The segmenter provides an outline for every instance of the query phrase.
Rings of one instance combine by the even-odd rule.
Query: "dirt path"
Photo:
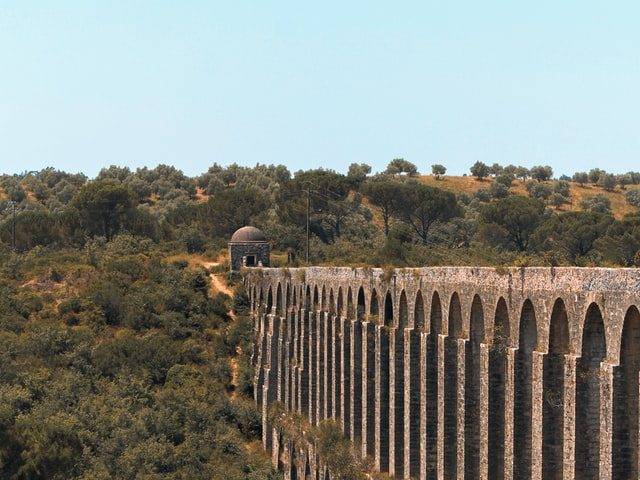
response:
[[[214,295],[217,293],[223,293],[233,298],[233,292],[227,284],[222,275],[212,273],[210,274],[211,284],[211,294]],[[232,398],[235,398],[238,385],[238,363],[236,357],[229,358],[231,374],[231,382],[232,390],[230,394]],[[221,262],[203,262],[202,266],[208,269],[219,266]],[[228,313],[232,320],[236,320],[235,311],[231,310]],[[236,356],[242,352],[236,351]]]

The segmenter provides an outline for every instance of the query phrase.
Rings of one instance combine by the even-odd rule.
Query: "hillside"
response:
[[[633,213],[636,209],[627,203],[625,199],[625,191],[618,186],[612,191],[607,191],[597,185],[589,184],[582,186],[574,182],[570,182],[570,187],[571,203],[563,205],[560,209],[550,207],[562,211],[581,210],[580,205],[581,201],[586,197],[602,194],[606,196],[611,202],[612,213],[619,220],[629,213]],[[483,188],[488,188],[491,182],[489,178],[480,181],[471,176],[444,176],[438,179],[431,175],[422,175],[419,179],[426,184],[459,193],[463,192],[465,193],[472,194]],[[509,192],[527,196],[528,194],[525,189],[523,180],[515,180]]]

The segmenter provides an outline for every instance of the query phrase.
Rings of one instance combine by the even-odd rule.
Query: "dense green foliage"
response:
[[[187,267],[185,263],[162,260],[167,253],[149,239],[118,234],[110,241],[90,240],[81,248],[52,251],[38,247],[18,256],[4,250],[0,255],[0,335],[2,366],[0,375],[0,477],[10,479],[257,479],[274,478],[269,461],[250,445],[261,437],[261,421],[253,402],[241,392],[247,392],[250,379],[247,355],[239,356],[239,392],[233,397],[229,356],[250,350],[252,322],[241,314],[246,302],[240,290],[235,300],[223,295],[210,296],[207,271]],[[239,314],[233,322],[228,313],[234,307]]]
[[[551,166],[524,167],[476,162],[470,169],[482,187],[474,193],[455,193],[424,184],[418,177],[417,166],[403,159],[394,159],[383,173],[373,174],[367,164],[351,164],[346,175],[324,169],[300,171],[292,175],[284,166],[226,167],[215,165],[196,179],[163,164],[153,169],[142,168],[135,171],[113,166],[102,170],[95,180],[50,169],[28,174],[0,177],[0,241],[22,253],[39,246],[50,248],[82,248],[94,238],[110,239],[115,235],[126,232],[187,253],[218,252],[235,229],[251,223],[265,230],[276,251],[286,252],[289,263],[296,264],[306,256],[307,212],[310,235],[310,260],[314,263],[389,265],[471,264],[486,265],[593,265],[635,266],[636,258],[640,217],[637,213],[615,220],[607,191],[615,187],[626,191],[626,200],[631,209],[638,208],[638,172],[615,176],[599,169],[574,174],[573,179],[580,186],[591,184],[601,192],[580,198],[581,211],[564,211],[571,202],[571,187],[567,176],[554,181]],[[439,180],[446,167],[434,164],[433,172]],[[526,192],[514,191],[513,183],[519,177]],[[591,240],[574,240],[577,235]]]
[[[570,202],[571,186],[566,177],[554,181],[551,167],[488,166],[478,161],[471,170],[481,188],[473,193],[442,190],[444,165],[432,165],[438,183],[429,186],[418,177],[417,166],[403,159],[394,159],[383,173],[373,175],[368,164],[351,164],[346,175],[322,169],[290,173],[284,166],[226,167],[215,165],[195,179],[169,166],[134,171],[113,166],[101,171],[96,180],[51,169],[33,173],[0,177],[0,394],[0,477],[10,479],[265,479],[275,475],[259,446],[260,420],[251,400],[251,371],[247,354],[251,345],[251,323],[244,315],[247,300],[240,288],[234,298],[211,294],[209,274],[197,263],[218,258],[233,230],[250,223],[263,229],[275,247],[274,264],[300,264],[305,255],[308,220],[311,263],[415,266],[451,264],[496,265],[589,265],[631,266],[640,264],[640,214],[615,219],[607,190],[623,189],[629,206],[640,207],[638,189],[640,174],[611,175],[599,169],[573,175],[581,190],[590,184],[601,193],[582,197],[581,211],[562,210]],[[347,444],[334,426],[325,423],[315,433],[321,452],[332,452],[331,467],[345,479],[359,476]],[[237,369],[233,386],[230,358]]]

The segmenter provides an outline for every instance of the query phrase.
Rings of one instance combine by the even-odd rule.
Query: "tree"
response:
[[[424,244],[426,244],[430,227],[437,221],[445,221],[462,215],[462,211],[454,194],[435,187],[431,187],[415,181],[404,182],[401,188],[401,193],[398,203],[398,211],[401,219],[411,226]]]
[[[108,239],[122,229],[128,220],[132,217],[134,209],[133,195],[129,188],[115,180],[109,179],[92,181],[82,186],[72,200],[71,206],[79,211],[82,228],[90,235],[101,235]]]
[[[588,174],[589,180],[592,184],[597,184],[601,176],[607,173],[603,170],[598,168],[595,168],[590,170]]]
[[[589,175],[585,172],[577,172],[573,174],[572,180],[577,183],[582,187],[583,187],[588,183],[589,179]]]
[[[628,204],[633,206],[636,207],[640,207],[640,190],[636,189],[631,189],[633,190],[628,190],[625,195],[626,200]]]
[[[521,166],[517,166],[516,169],[515,176],[520,179],[524,181],[525,180],[531,176],[531,174],[530,170],[525,167]]]
[[[514,177],[512,173],[509,173],[505,171],[503,171],[503,172],[497,175],[495,179],[495,181],[503,185],[508,188],[511,186],[513,181],[514,181]]]
[[[440,164],[435,164],[431,166],[431,168],[432,174],[437,178],[435,179],[440,179],[441,176],[445,175],[446,171],[446,167]]]
[[[355,163],[351,163],[348,169],[347,178],[350,182],[353,188],[357,190],[366,179],[371,172],[371,167],[367,164],[363,163],[359,164]]]
[[[592,252],[595,241],[605,234],[614,219],[610,215],[591,212],[567,212],[552,216],[543,222],[534,234],[534,242],[540,250],[562,253],[571,263],[575,264],[579,258],[584,257]]]
[[[385,175],[379,175],[366,182],[363,186],[363,193],[373,205],[379,208],[383,219],[385,236],[389,236],[390,220],[397,212],[400,199],[400,195],[402,195],[402,182]]]
[[[480,221],[481,232],[485,239],[492,243],[499,244],[521,251],[526,251],[529,247],[531,236],[541,222],[544,210],[544,204],[538,200],[522,196],[512,195],[505,198],[492,201],[481,210]]]
[[[533,166],[530,171],[531,177],[539,181],[546,181],[551,179],[553,175],[553,171],[552,167],[548,166]]]
[[[597,184],[602,188],[607,191],[613,191],[616,185],[616,178],[614,174],[604,173],[599,177]]]
[[[490,173],[490,169],[485,163],[478,161],[470,168],[470,173],[474,176],[479,180],[486,178]]]
[[[490,169],[490,173],[495,176],[497,176],[501,174],[504,170],[504,167],[497,163],[495,163],[491,165]]]
[[[611,202],[609,198],[602,194],[598,194],[594,196],[586,197],[581,201],[580,205],[583,210],[585,210],[597,213],[611,213]]]
[[[417,175],[417,169],[416,165],[402,158],[396,158],[391,161],[387,166],[386,173],[392,175],[405,174],[411,177]]]
[[[221,190],[212,195],[204,206],[201,220],[206,230],[215,237],[227,237],[240,227],[251,224],[254,218],[264,213],[270,205],[268,197],[261,191],[255,187],[245,186]]]

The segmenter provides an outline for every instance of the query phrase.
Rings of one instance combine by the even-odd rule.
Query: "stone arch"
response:
[[[365,297],[364,290],[362,286],[358,289],[357,302],[356,317],[358,321],[363,322],[366,314],[365,301]]]
[[[445,478],[456,478],[458,467],[457,453],[459,440],[458,423],[458,394],[460,379],[458,375],[458,369],[460,350],[465,348],[458,342],[462,335],[462,313],[458,293],[454,292],[451,297],[449,304],[448,327],[448,335],[445,340],[444,351],[444,375],[446,380],[444,384],[444,468]]]
[[[480,432],[481,414],[480,396],[481,388],[481,344],[484,339],[484,312],[481,298],[477,294],[473,297],[470,315],[470,337],[465,346],[465,464],[465,478],[475,479],[480,477],[480,448],[481,436]]]
[[[591,303],[587,310],[582,338],[581,358],[579,359],[576,371],[576,404],[575,463],[576,478],[587,480],[597,480],[600,475],[600,435],[601,407],[600,403],[601,375],[601,363],[606,357],[606,344],[604,323],[600,308],[596,303]]]
[[[404,431],[405,395],[405,329],[408,325],[408,313],[407,296],[404,289],[400,293],[399,308],[399,312],[397,326],[394,330],[394,410],[394,436],[395,466],[395,474],[401,478],[404,476],[404,448],[405,444]]]
[[[630,306],[626,313],[622,331],[619,364],[614,370],[613,411],[613,446],[612,450],[613,458],[613,480],[620,480],[637,479],[640,475],[638,466],[639,458],[638,446],[639,442],[639,384],[638,380],[640,368],[640,313],[636,306]]]
[[[544,356],[543,367],[543,403],[542,407],[543,419],[543,480],[554,480],[562,477],[564,459],[564,402],[565,356],[569,351],[570,342],[567,311],[563,299],[559,298],[555,301],[552,311],[550,323],[548,353]]]
[[[537,325],[534,307],[530,299],[526,299],[523,303],[520,316],[519,327],[519,346],[515,359],[514,388],[514,479],[525,479],[531,477],[532,453],[532,434],[533,430],[532,419],[533,395],[532,383],[533,379],[533,352],[537,344]]]
[[[414,329],[418,330],[422,332],[425,331],[425,318],[424,303],[422,294],[420,290],[418,290],[415,297],[414,306]]]
[[[497,480],[503,480],[505,467],[505,432],[506,420],[505,416],[506,402],[507,358],[507,350],[509,346],[509,318],[507,305],[504,298],[500,297],[496,305],[494,317],[493,337],[489,353],[489,405],[488,412],[489,416],[488,427],[488,477]]]

